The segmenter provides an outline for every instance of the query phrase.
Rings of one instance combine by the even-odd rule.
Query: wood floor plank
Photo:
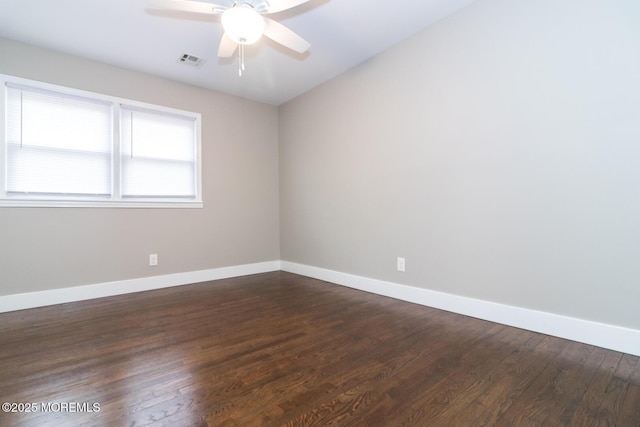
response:
[[[638,367],[638,358],[623,354],[612,377],[604,392],[599,408],[591,424],[593,427],[616,426],[622,422],[620,410],[627,393],[631,376]],[[637,423],[640,424],[640,419]]]
[[[569,421],[568,425],[577,427],[590,425],[597,415],[601,402],[605,395],[605,392],[622,357],[620,353],[611,351],[607,353],[601,364],[598,368],[581,400]]]
[[[400,424],[411,425],[418,418],[429,425],[446,424],[447,421],[438,421],[438,417],[447,409],[455,407],[457,402],[464,394],[473,393],[474,386],[480,375],[485,375],[496,367],[507,356],[508,350],[497,337],[515,336],[519,331],[499,325],[485,329],[485,333],[476,335],[476,339],[463,346],[467,349],[458,359],[445,356],[446,364],[442,365],[441,370],[444,374],[438,384],[426,390],[417,392],[413,403],[408,406],[404,412],[408,413]],[[417,413],[422,413],[419,418]]]
[[[494,406],[499,399],[502,408],[507,400],[506,391],[513,389],[512,382],[517,376],[513,374],[513,369],[527,369],[527,375],[531,375],[531,366],[527,362],[526,357],[544,338],[542,334],[529,333],[511,328],[506,328],[510,333],[504,335],[514,341],[506,346],[500,354],[506,357],[493,357],[495,363],[485,363],[482,370],[477,370],[465,385],[456,393],[454,399],[429,423],[433,425],[454,425],[458,423],[462,425],[482,425],[481,420],[494,413],[488,409]],[[411,425],[410,418],[406,424]],[[469,411],[470,407],[475,409]]]
[[[633,425],[634,423],[640,425],[640,403],[640,369],[636,368],[632,372],[622,406],[619,412],[621,418],[620,421],[620,425]],[[640,364],[640,357],[635,360]]]
[[[289,273],[275,272],[147,292],[0,314],[0,399],[5,402],[99,403],[100,412],[41,411],[33,413],[0,413],[0,427],[42,426],[327,426],[495,426],[559,425],[640,427],[640,358],[370,294]]]

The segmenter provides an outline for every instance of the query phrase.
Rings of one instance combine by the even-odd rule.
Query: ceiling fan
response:
[[[215,4],[202,1],[186,0],[146,0],[147,6],[152,8],[212,15],[220,15],[224,32],[218,48],[218,57],[231,57],[239,47],[239,76],[244,69],[244,46],[257,42],[263,35],[284,46],[299,53],[304,53],[309,49],[310,44],[290,29],[276,21],[264,16],[284,11],[308,2],[310,0],[217,0],[222,4]]]

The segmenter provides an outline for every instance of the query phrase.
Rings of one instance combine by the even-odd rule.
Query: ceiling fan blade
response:
[[[218,53],[218,57],[226,58],[232,56],[238,47],[238,43],[234,41],[225,33],[222,38],[219,46]]]
[[[266,13],[270,14],[280,12],[297,6],[304,3],[308,2],[310,0],[269,0],[269,6]]]
[[[299,53],[303,53],[310,48],[310,44],[294,32],[278,22],[268,18],[265,18],[266,26],[264,33],[264,35],[282,45]]]
[[[186,0],[145,0],[146,5],[151,8],[172,10],[205,14],[220,14],[228,7],[215,4]]]

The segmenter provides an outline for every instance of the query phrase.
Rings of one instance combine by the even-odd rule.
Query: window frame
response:
[[[87,207],[110,208],[203,208],[202,187],[201,114],[189,111],[81,90],[7,75],[0,74],[0,207]],[[7,122],[7,84],[27,87],[61,94],[81,97],[109,103],[111,107],[111,191],[110,197],[80,197],[59,195],[37,195],[29,196],[7,195],[7,151],[8,147]],[[121,111],[122,107],[128,107],[193,119],[195,128],[195,195],[194,199],[150,197],[134,198],[122,196],[121,153]]]

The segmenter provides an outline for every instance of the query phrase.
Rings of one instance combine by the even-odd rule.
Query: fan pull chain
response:
[[[23,90],[21,90],[20,93],[20,148],[23,148],[23,98]]]
[[[238,52],[239,52],[239,68],[238,73],[239,71],[239,76],[242,76],[242,72],[245,70],[245,66],[244,57],[245,59],[244,50],[244,44],[240,44]]]

